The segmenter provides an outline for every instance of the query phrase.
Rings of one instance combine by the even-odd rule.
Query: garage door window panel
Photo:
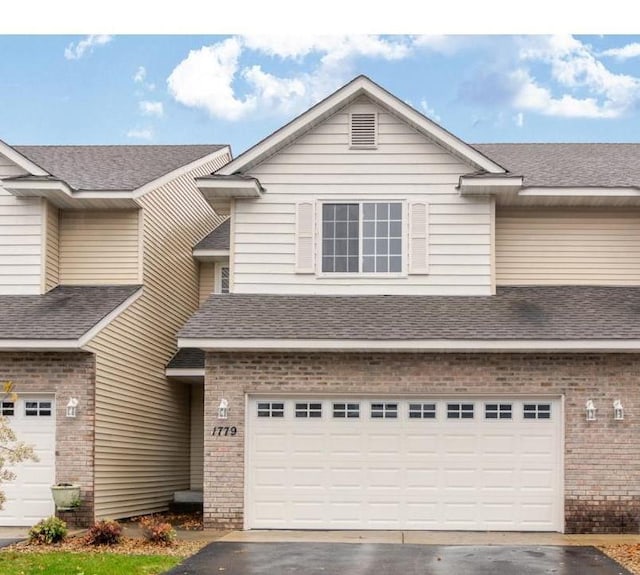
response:
[[[322,404],[318,402],[311,403],[307,402],[303,403],[295,403],[295,418],[320,418],[322,415]]]
[[[512,404],[500,403],[486,403],[485,406],[485,419],[512,419]]]
[[[284,402],[259,402],[257,405],[257,413],[258,417],[280,418],[284,417]]]
[[[409,403],[409,419],[436,419],[436,403]]]
[[[551,419],[551,403],[525,403],[523,406],[523,419],[546,420]]]
[[[15,414],[15,406],[14,402],[6,401],[2,403],[0,409],[0,415],[7,417],[10,416],[14,416]]]
[[[46,417],[51,416],[51,409],[52,403],[49,401],[25,401],[25,415],[30,417],[35,416],[44,416]]]
[[[371,419],[397,419],[398,413],[398,403],[371,403]]]
[[[474,403],[447,403],[447,419],[474,419]]]
[[[360,416],[360,403],[333,403],[333,417],[338,419],[342,418],[351,419],[358,419]]]

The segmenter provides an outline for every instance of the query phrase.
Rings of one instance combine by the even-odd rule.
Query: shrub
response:
[[[31,528],[28,534],[29,538],[29,542],[33,543],[49,545],[63,541],[66,537],[68,532],[67,525],[64,521],[54,516],[52,516],[42,520]]]
[[[122,527],[117,521],[109,520],[102,520],[95,523],[88,531],[85,539],[88,545],[115,545],[121,541],[122,537]]]
[[[160,521],[152,516],[141,518],[139,523],[144,537],[150,542],[162,545],[168,545],[172,543],[176,536],[176,533],[170,523]]]

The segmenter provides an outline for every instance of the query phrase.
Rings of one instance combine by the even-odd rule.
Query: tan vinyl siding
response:
[[[201,384],[193,384],[190,386],[191,394],[191,435],[190,458],[190,489],[195,490],[203,490],[204,462],[204,386]]]
[[[634,210],[625,212],[582,209],[578,210],[555,209],[531,211],[498,211],[496,221],[496,268],[498,285],[570,285],[640,285],[640,212]]]
[[[214,290],[214,281],[215,277],[214,272],[214,264],[211,262],[201,262],[199,272],[199,301],[200,305],[205,301]]]
[[[144,292],[137,301],[91,342],[90,347],[96,354],[96,466],[95,491],[97,516],[117,518],[165,509],[174,491],[190,488],[190,395],[187,385],[167,382],[164,374],[165,366],[176,350],[176,333],[198,306],[198,267],[190,252],[194,244],[221,222],[195,187],[194,177],[206,175],[220,167],[228,157],[207,163],[145,195],[140,200],[144,216]]]
[[[267,191],[259,201],[235,201],[232,264],[234,293],[379,294],[446,294],[489,295],[491,291],[491,200],[487,198],[463,198],[456,188],[460,176],[474,169],[403,122],[387,110],[373,105],[366,98],[344,108],[251,171],[250,175],[258,177]],[[427,202],[429,217],[428,250],[428,274],[410,274],[402,278],[364,277],[319,277],[314,273],[296,273],[296,206],[299,202],[330,200]],[[378,139],[376,149],[349,149],[349,115],[351,111],[373,109],[378,113]],[[316,230],[316,265],[319,266],[319,238]],[[408,238],[405,234],[405,264]]]
[[[91,284],[132,284],[139,283],[139,242],[138,231],[139,219],[137,210],[116,211],[60,211],[60,283],[72,285]]]
[[[48,291],[56,287],[59,283],[59,211],[57,207],[47,202],[46,205],[46,234],[45,267],[45,291]]]
[[[15,177],[25,175],[28,173],[27,171],[17,165],[11,160],[2,154],[0,154],[0,179],[7,178]]]

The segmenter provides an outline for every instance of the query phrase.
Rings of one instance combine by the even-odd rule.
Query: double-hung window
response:
[[[403,272],[403,204],[399,202],[372,202],[330,203],[322,203],[322,273],[399,273]]]

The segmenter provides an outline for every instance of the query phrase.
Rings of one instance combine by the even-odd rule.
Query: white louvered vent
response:
[[[365,113],[351,113],[350,146],[356,148],[375,148],[377,144],[377,114],[374,112],[369,112]]]

